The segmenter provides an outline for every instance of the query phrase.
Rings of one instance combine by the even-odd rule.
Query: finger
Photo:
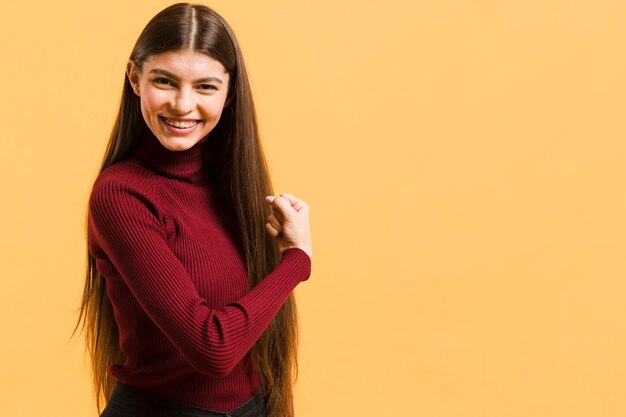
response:
[[[270,214],[268,217],[268,221],[273,228],[279,232],[282,233],[282,225],[278,220],[274,214]]]
[[[295,210],[299,212],[307,207],[307,204],[302,200],[288,193],[284,193],[280,195],[280,196],[287,199]]]
[[[266,223],[265,226],[265,228],[269,235],[274,238],[278,236],[280,234],[270,223]]]
[[[267,196],[263,199],[265,203],[269,204],[272,210],[270,214],[274,214],[279,222],[280,223],[281,223],[285,220],[284,219],[281,213],[277,210],[273,210],[274,209],[274,205],[273,203],[277,197],[273,196]]]
[[[291,205],[290,201],[286,197],[279,196],[274,199],[272,203],[272,207],[276,208],[279,213],[275,213],[279,219],[282,216],[283,220],[287,215],[288,216],[296,212],[296,211]]]

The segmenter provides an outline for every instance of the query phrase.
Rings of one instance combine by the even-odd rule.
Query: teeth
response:
[[[192,127],[199,123],[199,120],[193,121],[188,121],[182,122],[184,121],[178,121],[165,118],[164,117],[164,121],[168,124],[175,127],[179,128],[183,128],[183,129]]]

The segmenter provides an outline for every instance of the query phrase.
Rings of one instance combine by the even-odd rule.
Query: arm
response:
[[[201,372],[217,376],[226,376],[246,354],[267,327],[281,306],[298,283],[310,275],[310,257],[300,248],[291,248],[283,252],[282,260],[275,270],[246,295],[220,309],[210,309],[198,294],[187,271],[167,245],[165,233],[161,223],[151,208],[150,198],[129,186],[116,181],[103,181],[95,184],[89,203],[89,225],[93,241],[104,251],[146,313],[192,366]]]

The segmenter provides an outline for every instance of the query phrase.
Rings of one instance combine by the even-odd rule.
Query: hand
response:
[[[277,197],[271,196],[265,196],[265,202],[269,204],[272,208],[272,212],[268,215],[268,221],[265,225],[266,230],[276,241],[281,254],[287,249],[293,247],[297,247],[303,250],[310,258],[312,255],[312,248],[309,223],[309,207],[305,202],[292,195],[284,193]]]

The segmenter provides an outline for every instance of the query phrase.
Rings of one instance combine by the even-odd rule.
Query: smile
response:
[[[171,126],[175,127],[179,129],[188,129],[193,127],[198,124],[202,120],[188,121],[179,121],[162,117],[160,116],[163,121],[167,124]]]

